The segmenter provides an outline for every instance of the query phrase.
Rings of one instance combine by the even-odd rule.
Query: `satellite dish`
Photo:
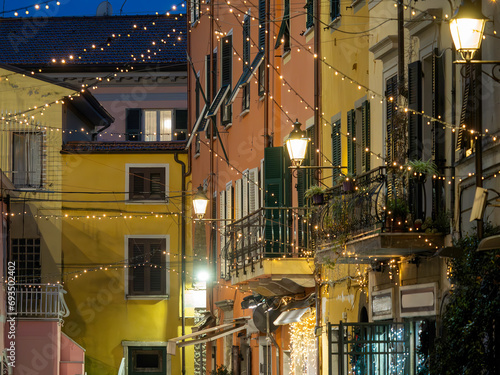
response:
[[[98,5],[96,13],[96,16],[111,16],[112,14],[112,7],[111,3],[107,1],[103,1]]]
[[[278,327],[272,323],[277,319],[281,312],[277,309],[273,309],[267,312],[264,308],[265,304],[259,306],[254,310],[253,317],[253,321],[256,327],[263,333],[267,333],[267,319],[269,319],[269,333],[276,331]]]

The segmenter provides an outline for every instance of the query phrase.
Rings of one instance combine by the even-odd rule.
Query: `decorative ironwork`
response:
[[[310,215],[306,214],[307,209],[287,208],[281,207],[277,208],[262,208],[230,224],[225,227],[226,244],[221,253],[222,260],[221,264],[225,265],[225,269],[221,271],[223,277],[228,278],[233,275],[237,276],[241,273],[254,272],[256,264],[262,265],[263,260],[267,258],[303,258],[313,256],[312,249],[299,246],[297,242],[299,237],[306,238],[310,227]],[[300,220],[303,225],[297,225]]]

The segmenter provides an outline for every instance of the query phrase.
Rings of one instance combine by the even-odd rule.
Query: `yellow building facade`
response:
[[[63,154],[63,161],[66,167],[63,176],[64,200],[68,202],[64,208],[63,237],[63,254],[67,288],[69,292],[68,305],[75,312],[65,325],[66,332],[85,347],[90,348],[86,351],[88,374],[115,374],[122,358],[129,375],[140,371],[141,362],[154,355],[158,362],[158,373],[181,373],[181,356],[171,357],[166,354],[166,340],[182,335],[181,302],[182,274],[182,258],[184,253],[187,259],[187,284],[191,282],[190,266],[192,259],[191,252],[181,240],[184,211],[182,193],[187,181],[181,164],[188,165],[187,154],[181,150],[158,154],[116,153],[95,152],[79,154],[72,152]],[[187,374],[192,372],[193,360],[191,351],[185,359]],[[168,197],[155,201],[157,192]],[[151,193],[146,197],[141,190]],[[186,321],[192,325],[192,319]]]

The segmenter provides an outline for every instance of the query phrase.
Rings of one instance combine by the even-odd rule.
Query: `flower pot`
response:
[[[342,190],[345,192],[350,192],[354,191],[354,185],[352,181],[344,181],[342,184]]]
[[[324,202],[324,194],[316,194],[312,196],[312,204],[315,205],[322,205]]]

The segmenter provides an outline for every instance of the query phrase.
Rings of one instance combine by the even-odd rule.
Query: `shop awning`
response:
[[[176,347],[184,347],[190,345],[200,344],[212,341],[240,331],[246,329],[247,329],[247,324],[249,317],[237,318],[232,322],[209,328],[204,329],[182,336],[168,340],[167,349],[167,354],[176,355]]]
[[[304,308],[296,309],[291,310],[283,311],[273,323],[275,325],[284,325],[299,322],[304,314],[305,314],[309,311],[309,307]]]

